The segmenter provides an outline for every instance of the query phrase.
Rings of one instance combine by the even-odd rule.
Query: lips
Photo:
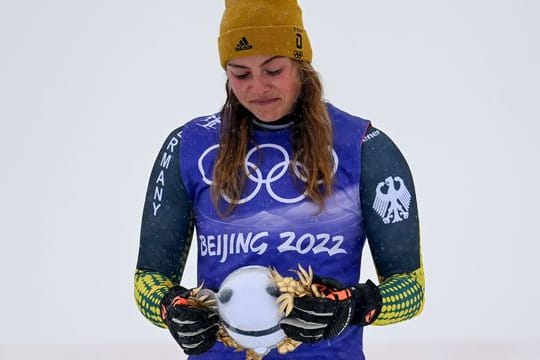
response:
[[[251,104],[256,105],[262,106],[272,104],[280,100],[277,98],[270,98],[268,99],[262,99],[250,100]]]

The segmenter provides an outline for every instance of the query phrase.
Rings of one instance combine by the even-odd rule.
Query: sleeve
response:
[[[180,144],[182,133],[182,128],[178,128],[169,135],[162,147],[153,166],[149,181],[143,210],[138,259],[135,273],[134,286],[135,298],[138,308],[145,317],[156,325],[162,327],[166,326],[162,320],[160,306],[162,300],[171,287],[179,283],[181,279],[189,250],[193,233],[193,219],[192,206],[182,181],[180,173]]]
[[[373,127],[369,127],[362,143],[361,204],[366,227],[368,242],[379,279],[379,288],[383,303],[381,312],[373,325],[385,325],[400,322],[414,317],[422,311],[424,303],[424,277],[421,257],[419,223],[415,189],[411,172],[405,159],[397,147],[387,135]]]

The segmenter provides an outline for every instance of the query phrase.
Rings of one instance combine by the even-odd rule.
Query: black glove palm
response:
[[[376,285],[369,281],[350,288],[345,288],[335,280],[315,277],[314,282],[325,298],[307,296],[296,298],[291,314],[280,322],[281,327],[288,337],[298,341],[312,343],[323,339],[327,339],[337,336],[342,333],[349,324],[367,325],[375,320],[382,305],[381,296]]]
[[[187,355],[198,355],[207,351],[215,344],[219,327],[218,323],[219,317],[217,313],[206,308],[201,308],[190,306],[186,303],[191,291],[179,286],[178,286],[171,289],[162,302],[161,311],[164,321],[168,327],[171,334]]]

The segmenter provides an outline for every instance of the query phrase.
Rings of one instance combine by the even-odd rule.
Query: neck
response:
[[[292,113],[284,116],[276,120],[268,122],[264,122],[254,117],[252,117],[252,121],[255,126],[265,129],[272,130],[277,130],[286,128],[290,126],[294,123],[295,119],[294,113]]]

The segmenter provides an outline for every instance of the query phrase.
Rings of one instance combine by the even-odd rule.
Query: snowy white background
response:
[[[223,6],[223,0],[184,1],[158,0],[0,0],[0,158],[1,162],[0,253],[0,359],[180,359],[184,357],[166,332],[151,325],[138,312],[133,301],[132,278],[136,261],[141,210],[149,172],[160,145],[169,131],[195,116],[217,111],[224,100],[224,74],[218,63],[216,39]],[[423,359],[537,359],[539,335],[538,242],[540,170],[538,136],[540,129],[540,2],[533,0],[424,0],[350,1],[303,0],[304,21],[314,48],[314,64],[322,75],[327,99],[350,112],[373,120],[375,125],[387,132],[405,153],[415,176],[421,220],[428,299],[422,317],[402,324],[366,330],[366,351],[370,359],[406,358]],[[186,285],[194,285],[193,257],[186,272]],[[369,262],[362,278],[374,277]]]

